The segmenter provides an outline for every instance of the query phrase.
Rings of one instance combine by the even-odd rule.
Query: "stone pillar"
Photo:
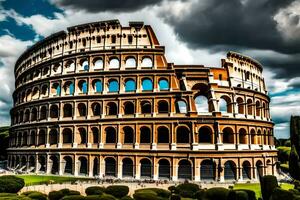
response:
[[[239,166],[241,167],[237,167],[237,171],[238,181],[243,181],[243,167]]]
[[[35,171],[34,169],[35,173],[38,173],[41,165],[39,164],[38,159],[38,154],[36,154],[35,159]]]
[[[153,180],[158,180],[159,174],[159,163],[158,165],[157,160],[154,156],[153,163]]]
[[[121,137],[121,128],[120,123],[117,128],[117,149],[121,149],[122,148]]]
[[[63,175],[66,163],[63,159],[61,155],[59,157],[59,174],[60,176]]]
[[[78,176],[81,163],[79,161],[77,155],[75,155],[74,158],[72,165],[73,165],[73,170],[72,170],[74,174],[74,176]]]
[[[141,164],[139,162],[137,163],[136,164],[135,170],[136,168],[135,175],[135,179],[138,180],[140,179],[140,174],[141,170],[140,172]]]
[[[171,164],[172,168],[171,173],[171,177],[172,181],[177,181],[178,179],[178,172],[177,168],[178,170],[177,160],[173,159],[172,162],[172,166]]]
[[[46,174],[51,174],[51,170],[53,165],[52,160],[50,158],[51,155],[47,154],[46,159]]]
[[[123,163],[121,159],[119,158],[121,157],[117,157],[117,178],[122,179],[122,169]]]
[[[88,175],[89,177],[93,177],[93,166],[94,168],[93,163],[93,158],[90,154],[88,157]]]

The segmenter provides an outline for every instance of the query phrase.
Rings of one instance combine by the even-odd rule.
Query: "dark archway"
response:
[[[93,116],[100,116],[101,114],[101,107],[99,103],[93,103],[91,107],[92,108]]]
[[[163,100],[162,100],[158,102],[158,113],[169,113],[169,105],[167,101]]]
[[[73,134],[71,129],[67,128],[66,127],[63,131],[63,142],[64,144],[68,144],[73,142]]]
[[[84,176],[88,175],[88,161],[86,157],[79,157],[79,160],[78,158],[80,165],[79,170],[79,174],[81,175],[85,175]]]
[[[73,174],[73,161],[71,157],[69,156],[65,156],[64,158],[65,166],[64,170],[64,174]]]
[[[234,142],[234,134],[232,129],[228,127],[226,128],[224,128],[223,131],[223,143],[228,143],[233,144]]]
[[[73,108],[71,104],[65,104],[63,108],[63,116],[66,117],[72,117],[73,115]]]
[[[95,144],[99,143],[99,129],[95,127],[92,128],[93,138],[93,143]]]
[[[44,120],[47,118],[47,114],[48,115],[46,106],[42,106],[40,110],[40,120]]]
[[[124,144],[132,144],[134,141],[134,136],[133,129],[131,127],[127,126],[123,128],[124,136]]]
[[[211,160],[203,160],[201,163],[201,164],[200,172],[201,180],[215,180],[216,170],[216,164]]]
[[[142,101],[140,105],[141,107],[141,113],[144,114],[151,114],[152,112],[152,107],[150,102],[148,101]]]
[[[109,127],[105,129],[106,135],[106,143],[116,143],[116,132],[115,128],[111,127]]]
[[[50,118],[58,118],[59,113],[58,115],[59,112],[58,111],[58,106],[56,105],[51,105],[50,110]]]
[[[87,133],[85,128],[79,128],[78,131],[79,129],[80,140],[80,144],[86,144],[87,142]]]
[[[176,131],[176,139],[177,143],[190,143],[190,133],[188,128],[183,126],[179,127],[178,127]]]
[[[53,155],[50,157],[50,161],[51,163],[50,164],[52,165],[51,170],[51,174],[57,174],[58,172],[59,166],[59,162],[57,157]]]
[[[170,169],[171,169],[169,161],[165,159],[160,159],[158,163],[159,164],[158,177],[161,179],[170,179]]]
[[[99,175],[99,160],[96,156],[93,161],[93,176],[95,176]]]
[[[236,166],[234,162],[229,160],[230,161],[226,161],[224,165],[224,179],[227,180],[236,180],[236,173],[237,169],[236,171]]]
[[[108,158],[106,158],[105,161],[105,176],[109,176],[116,177],[116,163],[115,159],[114,159],[110,157]]]
[[[122,175],[123,179],[125,177],[133,177],[133,161],[129,158],[124,158],[122,161]]]
[[[141,178],[147,178],[151,179],[152,177],[152,165],[150,160],[145,158],[140,161],[141,171]]]
[[[80,117],[86,116],[87,115],[87,111],[86,106],[84,103],[79,103],[78,106],[78,112]]]
[[[181,160],[178,164],[178,179],[192,180],[192,166],[190,162],[191,161],[185,160]]]
[[[202,143],[208,143],[212,144],[213,142],[213,136],[212,131],[209,127],[203,126],[205,127],[201,127],[199,130],[199,141],[197,142]]]
[[[130,114],[134,114],[135,110],[134,108],[134,104],[133,103],[128,101],[129,102],[125,102],[124,105],[124,114],[126,115]]]
[[[58,142],[58,133],[56,129],[51,129],[49,135],[49,141],[50,145],[57,144]]]
[[[242,165],[242,175],[243,179],[251,179],[251,166],[249,161],[244,161]]]
[[[117,104],[113,102],[109,102],[107,105],[107,114],[110,115],[117,115],[118,111],[117,113]]]
[[[169,143],[169,129],[165,127],[161,126],[163,127],[159,127],[157,130],[157,142],[160,143]]]
[[[140,143],[151,143],[151,133],[150,128],[146,127],[141,127],[140,130]]]

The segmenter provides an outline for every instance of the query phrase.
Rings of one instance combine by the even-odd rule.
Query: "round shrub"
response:
[[[186,193],[190,193],[190,195],[192,198],[194,194],[198,191],[199,191],[200,187],[199,189],[199,185],[191,183],[184,183],[179,185],[178,185],[175,190],[175,193],[180,194],[183,192]]]
[[[168,189],[171,193],[175,193],[176,187],[174,186],[169,186]]]
[[[194,194],[194,198],[198,200],[202,200],[204,198],[206,190],[202,189],[201,189]]]
[[[246,189],[235,189],[235,191],[241,191],[246,192],[248,196],[248,200],[257,200],[256,197],[256,195],[254,191]]]
[[[216,188],[211,188],[206,190],[205,197],[209,199],[210,200],[227,200],[227,198],[229,191],[228,189],[220,187],[214,187]]]
[[[107,194],[102,194],[99,199],[100,200],[116,200],[116,199],[113,195]]]
[[[105,189],[105,193],[110,194],[117,198],[121,198],[125,196],[129,193],[129,188],[128,186],[120,185],[112,185],[114,186],[109,186]]]
[[[263,176],[260,181],[261,187],[261,191],[262,197],[263,199],[267,199],[269,200],[272,193],[274,189],[278,187],[278,185],[277,178],[275,176],[271,175],[265,175],[267,176]]]
[[[293,199],[293,193],[280,188],[275,188],[272,193],[270,199],[271,200],[284,200]]]
[[[24,195],[34,200],[47,200],[47,195],[37,191],[28,191],[21,194]]]
[[[101,195],[103,192],[104,194],[105,188],[103,187],[96,186],[92,186],[85,189],[86,196],[87,195]]]
[[[99,200],[101,196],[102,195],[90,195],[83,198],[86,200]]]
[[[131,197],[129,196],[125,196],[120,199],[122,200],[135,200]]]
[[[152,192],[137,192],[133,194],[134,199],[137,200],[159,200],[158,195],[157,197],[156,193]]]
[[[165,198],[169,198],[171,194],[171,192],[167,190],[159,188],[147,188],[143,189],[139,189],[134,192],[154,192],[157,196]]]
[[[181,199],[180,195],[176,194],[172,194],[174,195],[171,195],[170,200],[181,200]]]
[[[84,196],[78,195],[66,195],[68,196],[64,196],[61,200],[83,200],[86,198]]]
[[[48,196],[49,200],[59,200],[65,196],[62,191],[52,191],[50,192],[49,192]]]
[[[236,191],[236,199],[239,200],[249,200],[248,195],[245,191]]]
[[[10,175],[0,176],[0,193],[17,193],[23,188],[25,184],[24,179],[14,176]]]

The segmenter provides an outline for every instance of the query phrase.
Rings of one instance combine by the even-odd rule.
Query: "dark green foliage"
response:
[[[294,194],[295,195],[300,195],[300,194],[299,190],[295,189],[289,189],[288,191]]]
[[[136,193],[139,192],[154,192],[157,196],[165,198],[169,198],[171,194],[171,192],[170,191],[159,188],[146,188],[144,189],[139,189],[135,191]]]
[[[87,195],[101,195],[103,192],[104,194],[105,188],[103,187],[96,186],[92,186],[85,189],[86,196]]]
[[[99,200],[101,197],[101,195],[90,195],[83,198],[86,200]]]
[[[292,146],[291,150],[289,162],[289,170],[290,174],[294,179],[299,180],[300,180],[300,162],[299,158],[300,148],[300,117],[298,116],[291,116],[290,125],[290,132],[291,148]]]
[[[9,127],[0,127],[0,160],[6,160],[7,156],[7,152],[6,149],[8,148],[9,140]]]
[[[110,194],[117,198],[121,198],[125,196],[127,196],[127,195],[129,192],[129,187],[124,185],[111,185],[113,186],[109,186],[105,189],[105,193]]]
[[[84,196],[78,195],[66,195],[68,196],[64,196],[61,200],[83,200],[86,198]]]
[[[50,192],[49,192],[48,196],[49,200],[59,200],[65,196],[62,191],[52,191]]]
[[[293,145],[292,145],[290,154],[289,167],[289,171],[291,176],[297,180],[300,180],[300,169],[299,156],[295,146]]]
[[[220,187],[217,187],[208,189],[207,190],[205,193],[205,198],[211,200],[227,200],[227,198],[229,191],[228,189]]]
[[[293,198],[293,193],[280,188],[275,188],[272,193],[271,197],[268,199],[273,200],[292,200]]]
[[[182,191],[186,191],[194,194],[195,193],[200,189],[199,186],[199,185],[191,183],[184,183],[179,185],[178,185],[175,190],[175,193],[180,193]]]
[[[262,197],[265,200],[265,199],[269,200],[270,197],[274,189],[278,187],[278,185],[277,178],[274,176],[270,175],[266,175],[266,176],[261,177],[260,181]]]
[[[129,196],[125,196],[120,199],[122,200],[135,200],[131,197]]]
[[[112,195],[106,194],[102,194],[99,199],[100,200],[116,200],[116,198]]]
[[[176,188],[173,184],[172,186],[169,186],[168,189],[171,193],[175,193]]]
[[[159,200],[159,199],[155,192],[137,192],[133,194],[134,199],[137,200]]]
[[[206,190],[202,189],[201,189],[195,193],[194,196],[195,199],[202,200],[205,196],[205,194]]]
[[[181,200],[181,199],[180,195],[176,194],[172,194],[170,198],[170,200]]]
[[[0,193],[16,193],[20,191],[24,186],[25,184],[23,179],[15,176],[9,175],[5,175],[7,176],[1,176],[0,179]]]
[[[289,160],[290,153],[291,149],[291,147],[282,146],[278,146],[280,147],[277,147],[278,153],[278,160],[282,163],[287,163]]]
[[[34,200],[47,200],[47,195],[40,192],[34,191],[28,191],[21,194],[25,196],[26,196]]]
[[[248,200],[257,200],[256,197],[256,195],[254,191],[246,189],[237,189],[234,191],[241,191],[246,192],[248,196]]]

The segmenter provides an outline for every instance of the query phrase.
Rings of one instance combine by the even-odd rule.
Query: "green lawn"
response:
[[[234,189],[246,189],[253,190],[256,194],[256,198],[261,197],[261,191],[260,184],[258,183],[247,183],[243,184],[236,184],[234,185]],[[293,188],[294,186],[294,185],[286,183],[282,183],[281,185],[280,183],[280,187],[283,189],[288,190]]]
[[[19,177],[24,179],[26,187],[27,186],[32,185],[36,185],[48,183],[55,183],[72,182],[78,180],[91,180],[91,178],[77,178],[73,177],[59,176],[55,176],[37,175],[16,175]]]

